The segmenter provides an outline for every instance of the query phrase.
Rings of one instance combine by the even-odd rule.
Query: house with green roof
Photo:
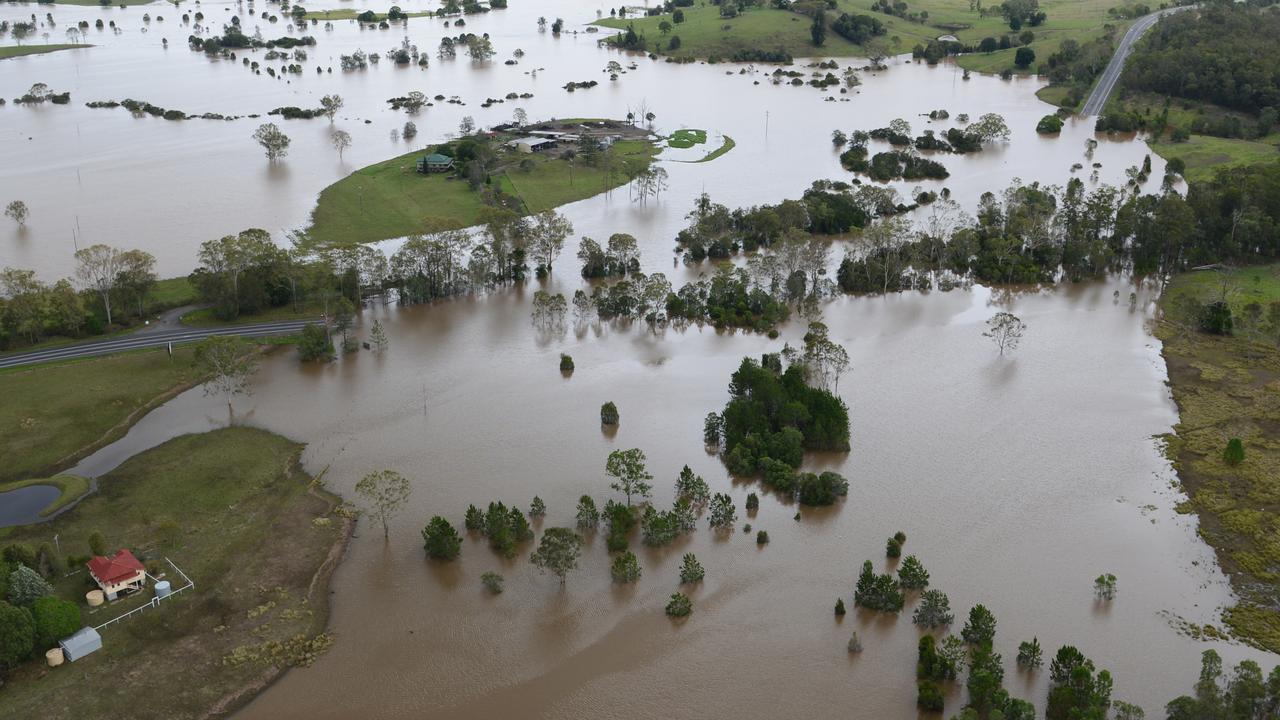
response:
[[[422,173],[432,173],[445,172],[453,168],[454,162],[451,157],[437,153],[432,153],[419,159],[417,166],[417,172]]]

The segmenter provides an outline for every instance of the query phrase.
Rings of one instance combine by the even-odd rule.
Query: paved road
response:
[[[303,320],[247,325],[200,328],[180,328],[159,332],[136,333],[110,340],[80,343],[0,357],[0,368],[5,368],[49,361],[98,356],[145,348],[162,347],[170,343],[176,345],[194,342],[216,335],[231,335],[243,337],[256,337],[289,335],[297,333],[309,322],[318,322],[318,320]]]
[[[1141,17],[1131,26],[1124,36],[1096,85],[1086,101],[1082,112],[1083,116],[1094,116],[1100,114],[1122,73],[1126,60],[1134,45],[1148,29],[1166,15],[1192,8],[1196,6],[1180,6],[1157,11]]]

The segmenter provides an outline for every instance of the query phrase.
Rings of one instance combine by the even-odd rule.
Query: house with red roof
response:
[[[92,557],[87,564],[90,575],[109,600],[115,600],[119,594],[140,590],[145,586],[146,574],[144,566],[128,549],[121,549],[110,557],[96,556]]]

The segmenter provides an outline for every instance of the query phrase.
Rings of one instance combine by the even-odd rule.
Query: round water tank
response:
[[[168,596],[171,592],[170,582],[166,580],[161,580],[156,583],[154,587],[156,597],[161,598]]]
[[[86,593],[86,601],[90,607],[97,607],[102,605],[104,601],[104,595],[101,590],[95,589]]]
[[[56,667],[64,663],[64,654],[62,649],[59,647],[57,648],[52,648],[45,653],[47,663],[49,667]]]

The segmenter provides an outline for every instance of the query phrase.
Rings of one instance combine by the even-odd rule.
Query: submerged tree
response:
[[[990,338],[997,347],[1000,355],[1004,355],[1007,351],[1015,351],[1026,330],[1026,325],[1016,316],[1007,312],[998,312],[987,321],[987,330],[982,333],[984,337]]]
[[[635,582],[641,577],[642,571],[635,554],[630,551],[625,551],[614,559],[610,569],[612,581],[623,584]]]
[[[553,527],[546,530],[543,535],[538,548],[531,556],[531,562],[544,571],[549,571],[558,577],[563,586],[568,572],[577,568],[583,541],[581,537],[571,529],[562,527]]]
[[[330,137],[331,143],[339,155],[340,161],[342,160],[345,150],[349,148],[351,144],[351,138],[350,134],[343,130],[338,129],[333,131]]]
[[[262,146],[268,159],[273,162],[286,156],[288,147],[291,141],[274,123],[264,123],[257,128],[251,137]]]
[[[389,522],[406,504],[412,489],[409,481],[397,472],[390,470],[383,470],[366,474],[355,486],[356,493],[362,499],[366,511],[374,515],[380,522],[384,531],[384,540],[389,539]]]
[[[207,378],[203,385],[206,395],[222,394],[227,403],[230,418],[233,414],[232,396],[250,393],[249,381],[257,368],[257,361],[253,346],[246,340],[233,336],[212,336],[198,343],[195,350],[195,364],[201,375]]]
[[[429,556],[436,559],[453,560],[459,555],[461,546],[461,538],[448,520],[440,516],[434,516],[422,531],[424,542],[424,548]]]
[[[25,223],[29,213],[26,203],[20,200],[17,200],[9,202],[5,209],[4,215],[13,220],[21,227],[25,227]]]
[[[638,447],[625,450],[614,450],[607,458],[605,471],[613,480],[609,487],[623,493],[627,499],[627,505],[631,506],[632,496],[638,496],[641,500],[649,498],[653,489],[650,482],[653,478],[648,472],[645,466],[646,456]]]
[[[694,554],[690,553],[683,554],[680,572],[680,583],[687,584],[699,582],[703,580],[705,576],[705,570]]]

